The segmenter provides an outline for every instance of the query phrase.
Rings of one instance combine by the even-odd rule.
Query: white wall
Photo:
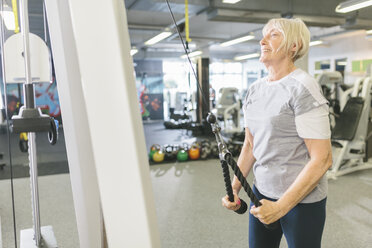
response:
[[[319,46],[311,47],[309,53],[309,73],[314,76],[314,74],[320,72],[315,70],[315,62],[318,61],[330,59],[331,61],[331,66],[329,71],[335,71],[335,59],[347,58],[347,64],[345,68],[345,78],[344,82],[348,84],[354,83],[357,77],[360,77],[366,75],[363,73],[352,73],[352,61],[368,59],[372,59],[372,41],[366,39],[365,30],[359,30],[330,37],[323,40],[329,44],[326,46]]]

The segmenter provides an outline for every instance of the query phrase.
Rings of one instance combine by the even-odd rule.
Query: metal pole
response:
[[[20,17],[21,23],[21,30],[23,38],[24,44],[24,53],[23,53],[25,64],[25,74],[24,97],[25,108],[35,108],[35,96],[31,76],[30,56],[29,43],[29,34],[28,11],[28,0],[20,0],[20,9],[21,13]],[[39,202],[38,183],[37,160],[36,152],[35,133],[28,133],[29,152],[30,170],[31,190],[32,200],[33,220],[34,238],[36,246],[40,248],[41,234],[40,223]]]
[[[33,219],[34,237],[35,243],[38,248],[40,245],[41,237],[40,216],[39,203],[38,180],[37,162],[36,151],[36,144],[35,140],[36,136],[35,133],[28,133],[29,150],[30,172],[31,187],[32,203]]]

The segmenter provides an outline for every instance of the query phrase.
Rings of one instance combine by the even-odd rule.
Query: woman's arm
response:
[[[311,159],[309,161],[293,183],[284,194],[278,201],[278,203],[280,206],[286,213],[296,205],[312,191],[317,185],[319,181],[322,177],[332,165],[332,151],[331,144],[330,140],[304,139],[306,145]]]
[[[245,128],[245,138],[241,152],[239,156],[238,161],[237,163],[244,177],[247,177],[252,167],[256,160],[253,155],[253,137],[248,128]],[[238,194],[242,186],[241,185],[237,177],[235,175],[232,183],[233,193]]]
[[[306,145],[310,156],[310,161],[308,162],[292,184],[278,201],[274,202],[266,200],[261,200],[262,205],[258,208],[252,207],[251,212],[254,216],[258,218],[265,224],[269,224],[274,222],[286,214],[303,199],[314,189],[322,177],[332,165],[332,151],[330,139],[304,139]]]

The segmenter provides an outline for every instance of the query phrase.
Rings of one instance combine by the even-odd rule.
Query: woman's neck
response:
[[[268,76],[268,81],[276,81],[286,76],[292,72],[297,69],[293,62],[291,61],[287,61],[289,62],[272,65],[266,65],[267,68],[269,73]]]

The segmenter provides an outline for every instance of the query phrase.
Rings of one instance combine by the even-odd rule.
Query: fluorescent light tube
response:
[[[243,42],[250,40],[256,37],[252,35],[249,35],[235,39],[225,42],[221,43],[220,46],[225,47],[237,44]]]
[[[237,3],[238,2],[242,0],[223,0],[222,2],[224,3],[233,4]]]
[[[349,12],[363,8],[367,7],[372,5],[372,0],[351,0],[340,3],[336,8],[335,11],[339,13],[345,13]]]
[[[368,35],[372,34],[372,29],[367,31],[366,32],[367,36]]]
[[[151,45],[155,44],[168,37],[173,33],[171,32],[166,31],[164,32],[163,32],[159,34],[145,42],[145,45]]]
[[[235,57],[234,60],[242,60],[254,58],[260,57],[260,54],[258,53],[251,53],[253,54],[249,54]]]
[[[132,56],[136,54],[138,51],[138,49],[134,48],[133,47],[130,51],[130,55]]]
[[[196,51],[192,52],[188,54],[189,56],[189,58],[197,56],[202,54],[202,51]],[[187,58],[187,55],[185,54],[180,57],[182,58]]]
[[[310,48],[312,46],[316,46],[324,43],[322,42],[324,41],[318,40],[314,41],[311,41],[309,44]]]
[[[15,19],[13,11],[9,10],[3,10],[3,12],[1,14],[3,18],[5,25],[8,30],[15,30]]]

